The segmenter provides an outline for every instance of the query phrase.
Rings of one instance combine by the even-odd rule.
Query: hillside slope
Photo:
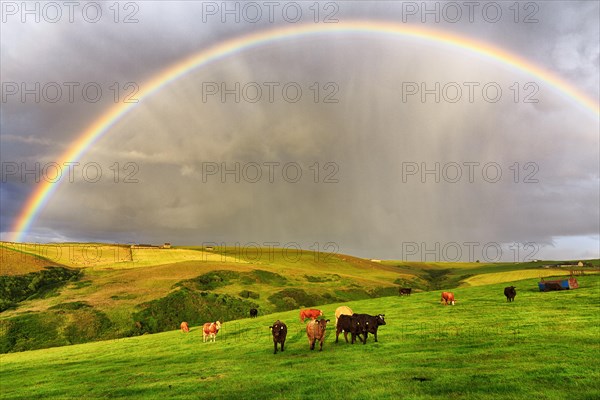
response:
[[[247,317],[249,308],[258,308],[260,314],[264,314],[333,302],[376,297],[398,293],[395,282],[401,275],[392,268],[354,257],[302,251],[295,254],[284,253],[279,249],[245,249],[241,254],[239,249],[224,248],[208,251],[203,248],[133,249],[118,245],[66,243],[44,245],[22,244],[5,244],[15,247],[15,251],[27,251],[30,257],[54,254],[53,258],[78,271],[77,279],[66,282],[64,286],[48,291],[42,296],[34,295],[0,314],[0,352],[17,351],[79,343],[94,340],[116,338],[170,330],[184,319],[191,323],[217,319],[226,320]],[[24,263],[22,271],[27,271],[30,266]]]
[[[397,295],[399,286],[412,287],[415,292],[503,282],[520,279],[560,274],[564,271],[542,269],[533,263],[509,264],[375,262],[346,255],[320,253],[304,250],[292,253],[279,249],[251,249],[190,247],[165,249],[89,243],[69,243],[44,245],[3,243],[3,250],[21,263],[12,263],[11,274],[0,277],[0,293],[15,293],[19,296],[0,301],[0,352],[12,352],[125,337],[171,330],[184,320],[194,324],[210,320],[232,320],[247,317],[249,308],[257,308],[260,315],[326,304]],[[54,260],[61,261],[54,265],[73,270],[58,270],[54,275],[65,277],[62,281],[49,280],[50,286],[44,286],[43,276],[52,275],[39,270],[39,263],[47,264]],[[25,289],[18,292],[13,289],[20,285]],[[20,276],[28,272],[28,279],[24,280]]]
[[[41,271],[45,266],[64,266],[64,265],[53,260],[42,256],[37,252],[30,252],[24,249],[20,249],[16,246],[5,245],[0,242],[0,276],[19,275],[23,275],[28,273]]]
[[[203,343],[197,325],[187,335],[176,330],[153,335],[20,353],[0,355],[2,398],[154,398],[192,399],[206,394],[215,399],[245,398],[299,399],[360,398],[383,398],[437,399],[441,398],[504,399],[595,399],[600,393],[597,359],[600,354],[597,318],[600,307],[600,280],[598,276],[580,277],[581,289],[569,291],[542,293],[537,290],[536,279],[520,281],[515,303],[507,303],[502,293],[505,284],[456,288],[457,303],[455,307],[439,305],[439,292],[414,294],[409,297],[389,297],[344,303],[357,312],[384,313],[387,324],[379,328],[379,342],[375,343],[370,335],[367,345],[336,343],[330,325],[322,352],[309,351],[303,324],[299,323],[297,310],[226,322],[215,343]],[[275,355],[268,327],[277,318],[289,324],[286,350]],[[328,317],[332,316],[338,303],[320,306]]]

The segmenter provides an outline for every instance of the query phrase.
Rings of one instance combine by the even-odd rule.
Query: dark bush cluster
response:
[[[81,275],[81,270],[59,267],[53,267],[49,266],[42,270],[24,275],[4,276],[0,276],[0,312],[15,306],[20,302],[28,299],[43,298],[55,294],[57,289],[61,286],[70,281],[75,281],[79,279]]]
[[[135,335],[147,333],[155,333],[170,330],[177,329],[182,321],[186,321],[191,325],[197,325],[218,320],[222,322],[247,317],[249,309],[259,307],[256,303],[228,295],[192,290],[185,288],[181,288],[162,298],[140,305],[142,310],[132,315],[134,321],[131,334]]]

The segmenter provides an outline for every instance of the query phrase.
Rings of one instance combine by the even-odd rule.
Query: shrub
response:
[[[322,304],[326,302],[321,296],[308,293],[302,289],[290,288],[280,291],[268,297],[268,300],[275,305],[277,311],[286,311],[301,307],[310,307],[318,304]]]
[[[0,312],[16,305],[17,303],[27,299],[42,298],[48,297],[57,294],[57,289],[68,282],[79,279],[82,274],[80,270],[61,267],[53,267],[49,266],[42,270],[24,275],[6,276],[0,276]]]
[[[186,288],[181,288],[164,297],[141,305],[142,310],[132,315],[134,322],[131,334],[155,333],[178,328],[181,321],[186,321],[191,325],[199,325],[206,322],[220,320],[221,322],[246,317],[249,309],[259,307],[256,303],[239,299],[233,296],[206,292],[200,292]]]
[[[245,298],[259,299],[260,297],[259,293],[247,290],[242,290],[239,294],[240,297]]]
[[[238,278],[240,274],[234,271],[221,270],[219,271],[213,271],[199,276],[188,281],[194,284],[197,289],[202,290],[213,290],[219,287],[226,286],[230,284],[232,280]],[[186,281],[182,282],[185,283]]]
[[[58,304],[53,306],[49,308],[50,310],[54,309],[63,310],[78,310],[84,308],[91,308],[91,306],[86,302],[80,301],[76,301],[74,302],[70,302]]]
[[[59,335],[59,327],[65,322],[65,316],[54,313],[30,313],[11,318],[6,320],[2,320],[2,331],[4,334],[0,336],[0,353],[30,350],[70,344],[63,336]]]

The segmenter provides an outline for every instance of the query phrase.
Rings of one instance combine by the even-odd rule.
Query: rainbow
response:
[[[137,97],[140,102],[192,70],[202,67],[238,52],[262,45],[292,38],[300,38],[315,34],[336,33],[363,33],[380,34],[427,41],[457,49],[466,50],[536,77],[591,112],[595,116],[599,115],[599,104],[593,99],[577,89],[558,76],[514,54],[489,44],[450,33],[423,27],[378,21],[360,20],[353,20],[332,24],[314,24],[294,25],[247,34],[218,43],[183,60],[162,71],[140,87]],[[136,106],[139,102],[118,104],[109,109],[89,126],[60,158],[58,162],[61,166],[65,162],[75,162],[99,139],[109,131],[111,127]],[[60,182],[43,182],[38,185],[29,197],[17,218],[13,227],[10,241],[20,242],[35,219],[57,188]]]

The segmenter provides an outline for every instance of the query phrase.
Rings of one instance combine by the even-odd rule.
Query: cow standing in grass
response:
[[[364,334],[363,344],[366,344],[368,333],[374,334],[374,341],[377,342],[378,341],[377,334],[379,326],[386,325],[385,318],[384,320],[385,314],[379,314],[375,316],[366,314],[355,314],[351,317],[356,320],[357,328],[359,330],[357,335]]]
[[[340,316],[342,315],[346,315],[350,316],[353,315],[353,312],[349,307],[345,306],[340,306],[335,310],[336,326],[337,328],[338,321]]]
[[[281,351],[284,352],[284,344],[286,339],[287,331],[287,325],[279,320],[277,320],[273,325],[269,327],[271,329],[273,338],[274,346],[274,354],[277,354],[278,342],[280,345]]]
[[[504,295],[506,296],[507,300],[507,302],[513,302],[516,295],[516,288],[513,286],[509,286],[511,287],[506,287],[504,290]]]
[[[340,315],[336,325],[336,339],[335,343],[338,343],[339,335],[343,331],[346,343],[348,343],[347,333],[351,333],[352,341],[353,345],[357,336],[361,341],[365,342],[365,329],[363,329],[359,320],[353,316],[349,315],[342,314]],[[364,334],[363,339],[361,339],[360,334]]]
[[[207,342],[207,339],[209,342],[211,338],[214,343],[216,340],[216,335],[219,331],[221,327],[221,322],[217,321],[213,323],[205,323],[203,326],[203,342]]]
[[[326,326],[329,320],[322,319],[320,320],[312,320],[307,324],[306,329],[307,334],[310,347],[310,350],[314,350],[316,341],[320,341],[320,347],[319,351],[322,351],[323,344],[325,336]]]
[[[250,308],[250,318],[254,318],[257,317],[258,313],[258,310],[256,308],[252,308],[251,310]]]
[[[441,303],[445,305],[452,304],[450,305],[455,305],[455,301],[454,294],[451,292],[443,292],[441,298]]]
[[[189,328],[188,323],[184,321],[180,325],[181,330],[183,333],[187,333],[189,332]]]
[[[300,318],[301,322],[303,322],[308,318],[314,320],[319,317],[323,315],[322,311],[317,309],[306,309],[300,311]]]
[[[399,288],[399,295],[401,296],[405,295],[410,296],[412,291],[412,288]]]

